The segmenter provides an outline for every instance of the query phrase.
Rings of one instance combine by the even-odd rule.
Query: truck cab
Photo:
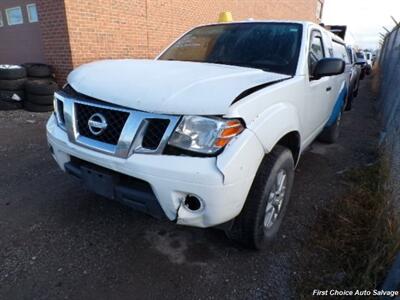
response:
[[[224,229],[230,238],[249,247],[260,249],[269,244],[276,236],[288,206],[294,178],[294,170],[304,150],[317,138],[331,144],[339,138],[340,123],[348,92],[347,54],[344,41],[317,25],[309,22],[289,21],[247,21],[202,25],[189,30],[168,47],[155,60],[104,60],[83,65],[71,72],[63,89],[55,93],[54,112],[47,124],[47,134],[50,151],[62,170],[76,177],[87,187],[95,192],[158,218],[165,218],[178,224],[199,227],[218,227]]]

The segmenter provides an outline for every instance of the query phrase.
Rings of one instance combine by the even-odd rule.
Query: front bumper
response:
[[[232,148],[226,152],[235,151],[235,160],[221,159],[221,163],[217,165],[217,157],[202,158],[196,157],[164,155],[139,154],[135,153],[127,158],[116,157],[85,148],[70,142],[66,132],[57,126],[54,116],[51,116],[47,124],[47,134],[48,142],[53,150],[53,157],[65,172],[65,164],[70,163],[73,157],[116,172],[142,180],[149,184],[165,215],[169,220],[173,220],[180,224],[201,227],[209,227],[224,223],[236,217],[240,212],[243,206],[254,177],[259,158],[254,157],[255,150],[261,158],[263,150],[253,134],[248,132],[240,138],[253,141],[244,146],[239,144],[240,152]],[[202,200],[202,208],[196,211],[190,210],[181,204],[188,195],[194,195]],[[248,147],[252,149],[245,157],[243,153]],[[246,159],[253,160],[246,165]],[[241,175],[236,169],[240,168]]]

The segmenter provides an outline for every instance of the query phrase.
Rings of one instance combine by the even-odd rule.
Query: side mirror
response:
[[[316,66],[313,73],[313,79],[318,79],[322,77],[329,76],[338,75],[343,73],[345,69],[345,64],[344,60],[337,58],[323,58],[317,62]]]

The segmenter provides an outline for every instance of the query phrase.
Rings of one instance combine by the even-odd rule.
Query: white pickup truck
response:
[[[262,248],[276,236],[287,207],[293,182],[294,170],[301,154],[316,137],[327,142],[334,142],[338,137],[340,122],[346,99],[349,75],[345,73],[347,52],[343,41],[316,24],[296,21],[252,21],[204,25],[192,29],[173,43],[154,60],[106,60],[85,64],[71,72],[63,89],[55,93],[55,112],[47,122],[47,134],[50,151],[61,168],[81,180],[87,188],[103,196],[120,201],[134,208],[159,218],[166,218],[179,224],[200,227],[218,226],[224,229],[229,237],[249,247]]]

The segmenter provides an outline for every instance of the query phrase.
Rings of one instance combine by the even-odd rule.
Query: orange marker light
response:
[[[230,120],[226,122],[227,127],[241,126],[242,125],[240,121],[238,120]]]
[[[240,126],[227,128],[223,130],[220,134],[220,137],[225,138],[230,138],[235,136],[239,134],[243,129],[240,124]]]
[[[230,140],[231,139],[222,138],[218,138],[215,142],[214,146],[215,145],[217,147],[221,148],[225,146]]]
[[[240,121],[236,120],[230,120],[226,122],[226,125],[224,129],[220,132],[219,137],[215,142],[214,145],[219,148],[221,148],[225,146],[231,139],[241,133],[244,129]]]

